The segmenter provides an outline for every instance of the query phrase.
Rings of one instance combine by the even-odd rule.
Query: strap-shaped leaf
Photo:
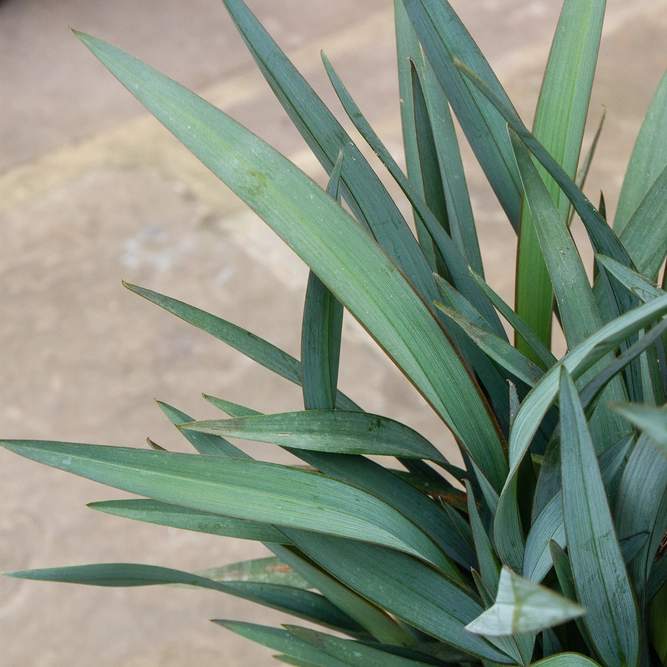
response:
[[[582,220],[592,244],[597,253],[607,255],[633,269],[632,260],[618,238],[607,224],[605,220],[576,184],[542,145],[535,138],[525,126],[514,109],[483,81],[475,72],[462,62],[458,62],[457,66],[470,82],[476,86],[492,103],[507,123],[563,191]]]
[[[651,280],[655,280],[667,254],[667,220],[664,214],[667,203],[667,165],[656,179],[623,229],[620,240],[627,249],[639,272]]]
[[[392,548],[405,549],[428,560],[440,561],[441,552],[418,528],[392,508],[370,495],[340,482],[312,472],[246,459],[236,459],[81,444],[31,441],[1,441],[4,447],[33,460],[133,493],[197,509],[245,519],[310,530],[327,531],[353,539],[376,540]]]
[[[578,599],[588,610],[583,622],[596,649],[605,664],[614,667],[638,665],[641,647],[639,614],[608,504],[602,478],[582,407],[574,384],[569,374],[563,368],[560,383],[561,455],[564,517],[568,549]]]
[[[267,557],[234,563],[196,572],[195,574],[217,581],[245,581],[257,583],[267,583],[305,589],[316,588],[307,581],[277,557]]]
[[[326,171],[330,173],[342,150],[345,155],[346,169],[342,176],[345,198],[361,222],[366,224],[379,244],[402,270],[429,303],[435,299],[435,289],[429,265],[416,240],[393,200],[365,158],[333,115],[280,49],[242,0],[223,0],[231,17],[271,88],[299,131]]]
[[[408,177],[423,196],[423,188],[419,155],[417,149],[413,91],[412,63],[414,63],[419,73],[426,104],[434,129],[434,137],[439,159],[439,169],[446,195],[447,212],[453,240],[476,271],[483,276],[483,270],[474,219],[457,137],[452,119],[448,101],[430,65],[426,59],[405,9],[402,0],[394,0],[401,115]],[[418,215],[416,221],[419,234],[421,221]]]
[[[465,316],[437,302],[436,307],[463,329],[473,342],[477,345],[492,359],[503,368],[522,380],[529,386],[534,386],[544,374],[544,371],[516,348],[499,336],[479,326]]]
[[[548,371],[537,386],[531,390],[522,403],[514,421],[510,437],[510,461],[512,474],[517,469],[527,450],[541,420],[553,403],[558,392],[560,368],[564,367],[575,380],[621,343],[625,339],[664,315],[667,311],[667,294],[626,313],[603,327],[571,351],[557,364]]]
[[[233,418],[240,418],[249,416],[260,415],[261,413],[245,406],[204,394],[203,397],[207,401]]]
[[[301,555],[292,550],[273,544],[269,548],[288,564],[324,596],[358,623],[379,642],[391,645],[402,646],[414,643],[410,633],[399,624],[384,611],[326,573]]]
[[[349,412],[338,410],[305,410],[307,411],[252,416],[239,419],[196,421],[178,428],[242,439],[271,443],[286,447],[342,454],[372,454],[444,461],[442,454],[421,435],[403,424],[382,416],[361,412]]]
[[[507,469],[502,437],[480,391],[431,312],[394,264],[353,219],[306,175],[262,141],[223,113],[171,80],[116,48],[89,36],[80,35],[81,39],[148,109],[233,190],[247,202],[302,258],[346,307],[366,328],[410,379],[453,431],[495,488],[501,488]]]
[[[617,404],[612,407],[651,438],[651,439],[663,456],[667,457],[667,410],[663,407],[658,407],[647,405],[641,405],[631,404],[621,405]]]
[[[466,626],[467,631],[480,635],[494,637],[509,636],[532,632],[537,632],[545,628],[554,626],[583,615],[586,611],[583,607],[549,589],[517,575],[508,568],[502,567],[495,603],[475,620]]]
[[[213,622],[245,638],[296,659],[289,664],[312,665],[319,667],[350,667],[346,663],[328,654],[324,651],[297,637],[286,630],[259,625],[245,622],[214,619]]]
[[[219,339],[266,368],[297,385],[301,385],[301,367],[299,361],[282,350],[252,333],[225,320],[200,309],[151,290],[126,283],[123,283],[125,287],[187,322]],[[337,405],[343,409],[358,410],[358,406],[339,391],[337,397]]]
[[[369,459],[359,455],[321,453],[308,450],[288,450],[324,474],[367,491],[392,506],[417,525],[437,543],[448,557],[461,564],[468,570],[476,565],[469,525],[456,512],[448,513],[448,505],[440,507],[405,481],[397,479],[394,473]],[[262,414],[229,402],[206,397],[215,405],[236,418]],[[440,564],[454,579],[459,579],[460,575],[453,564],[441,557]],[[444,481],[433,469],[428,467],[437,481]],[[456,469],[450,470],[451,466],[446,465],[446,469],[456,475]],[[407,462],[420,463],[415,459],[402,459]]]
[[[521,190],[520,182],[512,158],[511,151],[503,121],[483,97],[476,91],[470,88],[455,65],[455,58],[468,63],[507,104],[511,104],[486,60],[447,0],[435,3],[418,0],[403,0],[411,22],[428,59],[488,179],[513,226],[518,227]]]
[[[345,110],[355,126],[388,170],[408,199],[416,212],[418,224],[424,226],[427,234],[431,237],[433,247],[440,253],[448,271],[457,289],[477,307],[498,332],[502,332],[502,326],[484,295],[471,279],[468,272],[470,259],[467,254],[461,252],[424,201],[423,190],[419,190],[412,180],[407,178],[389,151],[383,144],[361,112],[324,54],[323,61],[331,82]],[[456,170],[448,175],[450,179],[458,178]],[[448,216],[455,215],[462,217],[463,213],[454,213],[450,211]],[[457,188],[466,187],[460,184],[457,179]],[[462,192],[452,196],[464,197]],[[450,146],[450,153],[454,148]]]
[[[475,543],[480,572],[482,580],[485,586],[491,591],[497,588],[501,568],[498,560],[490,540],[480,518],[471,485],[466,481],[466,492],[468,503],[468,513]]]
[[[213,435],[191,431],[181,430],[181,432],[199,453],[205,455],[213,455],[240,458],[251,458],[247,454],[220,436]],[[194,421],[192,417],[181,411],[163,402],[157,401],[158,405],[167,417],[175,426]]]
[[[233,582],[215,581],[206,577],[173,569],[149,565],[128,563],[106,563],[89,565],[10,572],[5,575],[17,578],[110,587],[137,587],[155,585],[184,585],[210,589],[229,594],[344,632],[358,633],[363,629],[322,596],[302,589],[266,583],[237,581]]]
[[[94,502],[87,505],[92,509],[120,517],[186,530],[268,543],[289,543],[288,539],[273,526],[267,523],[246,520],[180,506],[170,503],[147,499],[131,499]]]
[[[667,163],[667,71],[663,76],[650,105],[635,144],[625,176],[619,199],[614,221],[614,228],[617,234],[621,233],[654,182]]]
[[[537,363],[545,370],[557,363],[557,359],[528,326],[499,295],[495,293],[489,285],[478,275],[471,271],[471,276],[493,305],[503,317],[530,348],[533,353],[533,360]]]
[[[310,271],[307,285],[303,316],[301,340],[301,365],[304,406],[308,409],[334,409],[336,405],[336,391],[338,376],[343,318],[343,306],[314,273]],[[339,189],[344,157],[342,150],[335,164],[327,186],[327,192],[334,199],[339,201]]]
[[[382,650],[374,646],[369,646],[362,643],[344,639],[313,630],[291,625],[284,625],[286,629],[295,636],[323,650],[330,655],[343,661],[352,667],[428,667],[428,663],[411,659]]]
[[[563,5],[544,76],[535,114],[533,135],[563,168],[570,177],[574,177],[579,159],[602,29],[606,0],[566,0]],[[530,208],[523,206],[517,255],[515,310],[546,345],[550,342],[553,294],[548,272],[542,256],[541,246],[534,229]],[[569,202],[553,179],[543,172],[541,176],[562,218],[567,218]],[[529,353],[530,347],[517,338],[517,346],[523,353]]]
[[[298,547],[330,573],[374,603],[415,627],[457,648],[480,658],[504,664],[512,664],[512,659],[500,652],[484,640],[465,631],[464,626],[482,613],[483,609],[468,591],[433,569],[413,558],[403,557],[399,552],[375,547],[371,544],[329,538],[321,534],[300,532],[287,529],[286,534]]]
[[[340,454],[324,454],[307,450],[290,450],[322,473],[368,492],[390,505],[421,528],[444,552],[448,558],[442,557],[437,564],[455,580],[461,581],[461,574],[450,559],[461,564],[467,570],[476,565],[469,525],[454,511],[448,512],[449,507],[445,504],[438,505],[406,482],[396,477],[394,472],[365,457]]]

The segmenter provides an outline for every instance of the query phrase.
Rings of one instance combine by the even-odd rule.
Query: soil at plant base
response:
[[[2,120],[0,127],[0,320],[0,408],[3,436],[142,446],[147,436],[171,450],[187,450],[151,400],[162,399],[201,419],[218,414],[198,396],[205,391],[270,413],[299,408],[299,392],[222,345],[122,289],[121,279],[160,291],[220,314],[298,355],[299,323],[307,268],[139,106],[68,31],[70,25],[121,46],[194,89],[251,128],[321,181],[324,175],[268,91],[219,1],[131,0],[95,4],[84,0],[4,0],[0,6],[0,37]],[[275,624],[286,618],[216,593],[165,589],[101,589],[0,579],[0,638],[5,666],[169,667],[186,664],[246,667],[269,663],[270,652],[206,623],[208,618],[235,618]],[[92,483],[35,465],[2,450],[0,456],[0,570],[110,561],[133,561],[196,570],[265,554],[258,545],[142,525],[93,513],[84,503],[121,496]],[[327,102],[335,104],[318,57],[323,48],[392,152],[401,157],[390,0],[254,0],[251,7]],[[593,198],[603,188],[611,211],[638,126],[667,61],[662,47],[667,29],[667,0],[610,1],[592,114],[595,125],[603,103],[608,109],[607,124],[589,186]],[[483,48],[526,120],[531,116],[559,7],[551,0],[459,0],[453,3]],[[446,450],[452,445],[440,424],[353,321],[346,322],[341,386],[366,409],[407,421]],[[471,162],[469,176],[491,282],[510,299],[514,236]],[[258,445],[250,453],[268,460],[287,460],[269,447]]]

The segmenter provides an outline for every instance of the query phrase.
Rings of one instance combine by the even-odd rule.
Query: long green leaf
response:
[[[641,642],[639,632],[640,624],[637,606],[613,523],[594,449],[576,389],[567,371],[562,369],[560,383],[561,451],[564,517],[569,554],[578,600],[589,610],[583,620],[591,640],[604,663],[610,667],[631,667],[639,664]]]
[[[297,664],[315,665],[319,667],[350,667],[346,663],[329,655],[324,651],[299,638],[285,630],[249,623],[238,621],[232,621],[215,619],[213,622],[235,633],[252,641],[297,659]]]
[[[200,576],[217,581],[246,581],[258,583],[268,583],[304,589],[314,588],[302,577],[277,557],[267,557],[234,563],[196,572]]]
[[[451,515],[447,512],[448,506],[440,507],[404,480],[397,479],[395,473],[368,459],[359,455],[320,453],[309,450],[287,449],[292,453],[308,463],[324,474],[371,493],[396,509],[417,525],[439,545],[446,555],[464,566],[466,570],[476,565],[469,526],[455,512]],[[262,414],[229,402],[206,397],[215,405],[234,417],[257,416]],[[460,576],[454,565],[441,558],[439,565],[457,580]],[[456,470],[451,470],[451,466],[445,465],[446,469],[456,475]],[[414,459],[402,459],[407,462],[419,462]],[[437,480],[444,481],[434,472]],[[450,484],[447,488],[453,490]]]
[[[495,75],[451,6],[446,0],[436,3],[419,0],[403,0],[410,19],[427,57],[486,175],[510,221],[516,229],[519,219],[521,187],[513,161],[504,122],[484,98],[467,84],[455,65],[455,58],[466,62],[483,76],[485,81],[506,103],[510,103]]]
[[[467,591],[449,579],[414,558],[404,557],[399,552],[375,547],[370,544],[328,538],[324,535],[287,530],[286,534],[302,550],[333,575],[370,600],[411,625],[459,649],[484,659],[511,665],[511,659],[480,638],[466,632],[463,627],[480,614],[484,609]]]
[[[543,370],[517,349],[499,336],[479,326],[463,315],[437,302],[436,307],[463,329],[473,342],[477,345],[492,359],[503,368],[522,380],[529,386],[534,386],[544,374]]]
[[[401,656],[392,654],[374,647],[358,642],[343,639],[324,633],[292,625],[283,626],[293,635],[324,651],[328,654],[339,659],[352,667],[427,667],[427,663],[409,659]]]
[[[301,365],[304,406],[308,409],[334,409],[336,405],[336,391],[338,376],[343,318],[344,311],[342,305],[315,274],[310,270],[307,287],[303,315],[301,342]],[[344,157],[342,150],[335,164],[327,186],[327,192],[334,199],[339,201],[339,189]]]
[[[485,586],[491,591],[497,589],[498,582],[501,570],[499,562],[487,533],[480,518],[475,502],[475,498],[470,484],[466,481],[466,493],[468,501],[468,513],[475,543],[475,547],[481,576]]]
[[[576,379],[603,357],[618,346],[622,341],[667,313],[667,294],[626,313],[603,327],[571,351],[557,364],[548,371],[537,386],[531,390],[522,403],[514,421],[510,437],[510,460],[512,475],[519,466],[542,419],[555,400],[558,392],[560,368],[564,367]]]
[[[363,412],[349,412],[337,410],[306,410],[306,411],[254,416],[237,419],[192,422],[179,428],[235,438],[265,442],[291,448],[346,454],[369,454],[428,459],[435,461],[446,461],[441,453],[420,434],[399,422],[381,416]]]
[[[211,589],[255,602],[341,631],[358,633],[362,628],[322,596],[302,589],[272,584],[252,582],[219,582],[202,576],[173,569],[141,564],[121,563],[100,564],[10,572],[6,576],[24,579],[82,584],[109,587],[135,587],[155,585],[176,584]]]
[[[667,164],[667,71],[663,76],[650,105],[635,144],[625,176],[619,199],[614,221],[614,228],[617,234],[621,234],[629,220],[635,212],[651,186]]]
[[[434,248],[440,253],[448,271],[457,289],[469,299],[496,329],[498,333],[502,332],[502,327],[493,310],[481,291],[471,279],[468,272],[469,262],[478,265],[466,252],[459,251],[463,242],[457,246],[428,207],[424,200],[423,189],[419,190],[412,180],[407,178],[388,150],[366,120],[326,57],[323,56],[325,67],[336,92],[344,108],[357,129],[385,166],[401,188],[417,214],[418,231],[423,226],[426,234],[430,236]],[[449,188],[451,192],[449,201],[455,197],[464,198],[464,192],[452,192],[457,188],[467,190],[457,166],[449,165],[448,182],[456,180],[456,184],[451,184]],[[453,216],[460,219],[466,216],[463,212],[448,210],[449,220]],[[452,152],[459,149],[452,143],[449,147],[448,160],[453,161]],[[465,242],[467,247],[472,244],[467,233]],[[468,224],[462,220],[458,223],[462,227]],[[459,209],[464,205],[457,203]],[[421,238],[425,241],[423,232]],[[435,254],[432,261],[435,263]]]
[[[613,408],[646,434],[653,442],[658,450],[667,458],[667,410],[663,407],[658,408],[653,406],[631,404],[623,405],[615,404]]]
[[[149,499],[130,499],[94,502],[87,505],[92,509],[117,516],[180,529],[269,543],[289,543],[288,539],[272,525],[266,523],[246,520],[198,510]]]
[[[412,636],[384,611],[326,573],[294,551],[278,545],[274,544],[268,547],[281,559],[288,564],[315,588],[335,605],[353,619],[378,641],[389,645],[404,646],[413,643]]]
[[[439,169],[446,195],[447,212],[453,239],[475,271],[483,276],[483,270],[474,219],[457,137],[447,99],[430,65],[426,59],[405,9],[402,0],[394,0],[402,126],[408,176],[410,181],[423,197],[423,187],[419,157],[417,149],[413,91],[412,62],[418,70],[427,107],[434,129],[434,137],[439,157]],[[419,231],[423,223],[418,214],[415,220],[422,248],[424,234]]]
[[[506,567],[502,567],[495,604],[465,627],[469,632],[492,637],[509,636],[532,632],[537,632],[545,628],[554,626],[583,615],[586,611],[583,607],[543,586],[518,576]]]
[[[35,441],[0,441],[4,447],[33,460],[127,491],[196,509],[224,514],[234,517],[309,530],[328,531],[341,536],[379,542],[437,562],[441,557],[439,549],[414,525],[392,508],[370,495],[340,482],[311,472],[247,459],[224,458],[103,446]]]
[[[606,0],[566,0],[563,5],[544,76],[535,115],[533,134],[570,177],[574,178],[580,154],[600,40]],[[536,333],[542,342],[549,345],[551,328],[553,291],[547,268],[543,260],[541,245],[535,232],[530,208],[523,206],[517,255],[515,308],[517,313]],[[562,219],[567,217],[569,202],[555,182],[544,171],[541,175]],[[530,354],[530,347],[517,337],[517,348],[526,354]]]
[[[240,327],[200,309],[154,291],[127,283],[123,283],[125,287],[196,327],[212,335],[273,372],[296,384],[301,386],[301,366],[298,360],[263,339]],[[337,405],[343,409],[354,410],[360,409],[355,403],[339,392],[337,396]]]
[[[251,458],[247,454],[220,436],[213,435],[191,431],[183,430],[181,432],[200,454],[232,457],[239,458]],[[178,426],[182,424],[194,421],[192,417],[181,411],[163,402],[157,401],[158,405],[167,417],[174,425]]]
[[[89,36],[78,35],[95,54],[148,109],[230,187],[250,205],[302,258],[346,307],[366,328],[421,392],[450,427],[493,486],[500,489],[507,470],[502,437],[483,397],[433,315],[393,263],[351,217],[311,180],[286,159],[223,113],[171,80],[116,48]]]
[[[287,58],[242,0],[223,0],[231,17],[270,86],[297,128],[327,172],[331,172],[340,152],[344,151],[346,168],[342,178],[345,185],[344,195],[356,216],[368,226],[379,244],[416,287],[420,294],[430,303],[435,299],[435,288],[429,265],[416,240],[396,205],[367,161],[337,120]]]
[[[632,258],[639,272],[651,280],[657,280],[658,274],[667,254],[667,219],[664,214],[667,206],[667,165],[649,189],[639,205],[624,227],[620,239]]]
[[[457,66],[470,82],[476,86],[492,103],[507,123],[563,191],[582,220],[596,253],[607,255],[624,265],[633,268],[632,261],[627,251],[601,215],[576,184],[544,147],[535,138],[525,126],[514,109],[482,80],[474,71],[461,62],[457,62]]]

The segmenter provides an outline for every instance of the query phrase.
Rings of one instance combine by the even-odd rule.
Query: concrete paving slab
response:
[[[323,173],[279,108],[252,63],[220,3],[207,0],[153,2],[144,0],[92,3],[81,0],[5,0],[0,6],[0,34],[2,122],[0,126],[0,276],[2,280],[0,347],[2,436],[142,446],[147,436],[169,449],[187,451],[184,442],[158,411],[152,398],[164,399],[200,419],[220,415],[199,397],[203,391],[266,411],[299,409],[299,390],[120,287],[120,279],[143,285],[209,310],[250,329],[297,356],[306,267],[139,106],[66,30],[68,24],[118,44],[183,82],[250,127],[320,181]],[[275,624],[288,618],[218,594],[170,589],[111,590],[0,579],[0,641],[3,667],[45,666],[166,667],[188,664],[242,667],[269,663],[270,652],[205,622],[210,618],[233,618]],[[0,456],[0,570],[105,561],[134,561],[194,570],[262,555],[261,546],[124,521],[87,510],[84,503],[121,496],[92,483],[29,463],[2,450]],[[335,104],[317,55],[323,47],[392,152],[401,155],[390,1],[257,0],[249,3],[324,98]],[[610,0],[592,116],[606,104],[608,119],[589,187],[593,197],[602,186],[612,207],[640,121],[666,64],[667,0]],[[545,0],[459,0],[453,3],[494,65],[522,114],[530,118],[560,3]],[[367,409],[408,422],[445,450],[452,441],[418,396],[353,321],[347,321],[340,386]],[[492,284],[511,299],[514,236],[470,159],[469,180]],[[286,461],[268,446],[257,445],[250,452],[267,460]]]

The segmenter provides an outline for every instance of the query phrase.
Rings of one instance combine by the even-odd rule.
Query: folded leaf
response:
[[[495,604],[465,627],[470,632],[486,636],[508,636],[537,631],[563,623],[586,613],[584,608],[550,589],[518,576],[506,567],[502,567]]]

